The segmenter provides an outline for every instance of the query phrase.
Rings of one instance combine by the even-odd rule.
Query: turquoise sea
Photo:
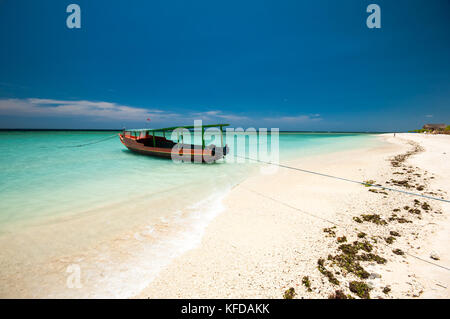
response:
[[[189,164],[175,164],[171,161],[138,155],[127,150],[116,137],[117,132],[69,131],[38,131],[34,132],[10,131],[0,133],[0,222],[0,231],[4,225],[14,221],[69,213],[74,214],[113,202],[168,192],[177,192],[178,188],[206,189],[210,190],[233,184],[245,177],[251,165],[243,165],[216,163],[211,165]],[[312,133],[281,133],[280,138],[280,162],[295,156],[305,156],[355,147],[373,140],[373,136],[364,134]],[[72,147],[84,144],[89,144],[81,147]]]
[[[155,238],[142,249],[141,254],[154,256],[150,263],[141,267],[161,268],[172,257],[198,242],[202,228],[221,210],[220,201],[227,191],[258,169],[257,163],[232,164],[220,161],[213,164],[176,164],[169,160],[153,158],[135,154],[127,150],[120,142],[115,131],[2,131],[0,135],[0,242],[4,253],[1,257],[2,271],[0,286],[8,287],[8,273],[17,270],[13,266],[40,264],[44,268],[46,261],[61,262],[60,257],[79,254],[80,250],[93,252],[85,253],[91,258],[105,255],[112,248],[106,248],[108,240],[122,234],[141,242],[156,230],[165,235],[181,230],[186,234],[177,241],[167,245],[170,236],[162,236],[157,244],[161,251],[155,251]],[[360,147],[378,142],[374,135],[350,133],[280,133],[279,138],[280,162],[286,162],[294,158]],[[73,296],[98,296],[102,297],[129,296],[136,292],[127,288],[133,280],[142,284],[147,283],[151,276],[147,270],[145,277],[134,269],[127,280],[128,286],[121,285],[121,281],[108,280],[108,289],[97,283],[88,291]],[[125,259],[110,256],[107,262],[111,274],[115,273],[114,263],[123,263]],[[93,279],[97,272],[106,270],[97,264],[89,270]],[[72,296],[65,290],[58,291],[55,296],[63,297]],[[12,292],[0,289],[0,296],[7,296]],[[36,288],[36,296],[43,290]],[[171,230],[170,224],[178,225]],[[164,233],[160,225],[165,225]],[[126,235],[130,230],[135,233]],[[181,221],[189,221],[182,225]]]

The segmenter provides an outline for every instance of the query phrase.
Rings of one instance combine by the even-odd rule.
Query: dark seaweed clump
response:
[[[339,285],[339,281],[334,275],[331,271],[327,270],[325,266],[325,260],[321,258],[318,261],[318,269],[322,274],[328,278],[329,282],[335,285]]]
[[[284,293],[283,298],[286,299],[293,299],[296,295],[295,289],[291,287],[292,288],[287,289]]]
[[[313,291],[312,290],[311,287],[311,283],[309,278],[308,276],[304,276],[302,279],[302,284],[306,287],[309,292]]]
[[[422,151],[423,151],[423,149],[419,144],[415,143],[410,143],[414,148],[406,153],[395,156],[391,161],[391,165],[394,167],[400,167],[403,162],[409,157]]]
[[[332,261],[334,265],[336,265],[347,273],[351,273],[355,274],[359,278],[365,279],[369,277],[369,273],[361,266],[360,261],[373,261],[382,264],[386,263],[386,259],[372,253],[373,247],[368,241],[360,242],[356,241],[351,244],[341,244],[338,249],[343,253],[333,256],[329,254],[328,260]],[[360,250],[365,251],[365,253],[358,254]]]
[[[388,195],[388,193],[384,191],[373,189],[369,189],[369,191],[373,193],[377,193],[381,194]]]
[[[353,217],[353,220],[358,223],[363,223],[364,221],[369,222],[371,222],[378,225],[385,225],[388,223],[379,216],[381,215],[375,214],[363,214],[359,217]]]
[[[409,182],[408,180],[397,180],[391,179],[391,183],[396,186],[404,187],[408,189],[413,187]]]
[[[363,221],[358,217],[353,217],[353,220],[358,223],[363,223]]]
[[[359,297],[363,299],[370,299],[370,292],[371,288],[365,283],[363,282],[353,281],[349,283],[349,287],[350,291],[354,293]]]
[[[388,223],[379,216],[381,215],[375,214],[364,214],[360,216],[364,221],[369,222],[371,222],[378,225],[385,225]]]
[[[420,215],[421,213],[421,211],[420,210],[415,208],[412,208],[408,210],[409,213],[414,214]]]
[[[363,182],[365,187],[370,187],[375,184],[375,181],[373,180],[368,180]]]
[[[338,244],[339,243],[347,242],[347,240],[346,236],[341,236],[343,237],[338,237],[337,240]]]
[[[322,230],[326,233],[328,233],[328,235],[334,237],[336,234],[334,230],[337,227],[335,226],[334,226],[330,228],[325,228]]]
[[[399,255],[404,255],[404,252],[400,249],[394,249],[393,252],[394,254]]]
[[[336,290],[333,294],[329,295],[328,299],[348,299],[348,296],[346,295],[345,294],[342,290]]]
[[[397,222],[402,224],[405,223],[412,223],[411,221],[406,219],[402,217],[398,217],[398,216],[394,214],[387,220],[392,221],[397,221]]]

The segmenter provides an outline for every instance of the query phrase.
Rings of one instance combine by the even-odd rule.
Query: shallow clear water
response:
[[[67,147],[98,141],[112,136],[115,132],[76,132],[0,132],[0,226],[13,221],[59,214],[74,214],[115,202],[166,192],[178,192],[181,186],[185,191],[190,187],[196,191],[191,194],[184,194],[198,200],[195,195],[199,189],[210,191],[223,188],[237,182],[247,174],[249,166],[226,163],[218,163],[210,165],[190,164],[175,164],[171,161],[133,154],[124,147],[116,137],[82,147]],[[295,156],[304,156],[356,147],[373,140],[372,136],[360,134],[280,134],[280,162]]]

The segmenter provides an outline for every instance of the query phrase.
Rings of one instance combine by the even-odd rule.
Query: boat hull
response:
[[[169,159],[172,159],[185,162],[210,163],[216,161],[225,157],[228,152],[228,146],[222,147],[224,148],[214,146],[203,149],[200,147],[187,144],[176,144],[172,147],[157,147],[147,146],[142,143],[139,138],[124,136],[119,133],[119,137],[124,146],[125,146],[131,151],[144,155]]]

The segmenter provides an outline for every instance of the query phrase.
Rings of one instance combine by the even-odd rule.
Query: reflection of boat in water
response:
[[[202,145],[184,144],[182,140],[184,135],[178,133],[178,143],[166,138],[166,133],[175,131],[178,129],[196,129],[196,126],[185,126],[156,129],[145,129],[125,130],[119,134],[120,140],[129,150],[145,155],[167,158],[178,158],[184,161],[199,162],[212,162],[225,157],[228,152],[228,145],[223,146],[223,128],[229,124],[216,124],[210,125],[202,126]],[[205,128],[210,128],[215,127],[220,128],[221,142],[221,146],[210,145],[206,146],[204,138]],[[156,136],[159,132],[163,136]],[[181,144],[180,142],[181,135]]]

